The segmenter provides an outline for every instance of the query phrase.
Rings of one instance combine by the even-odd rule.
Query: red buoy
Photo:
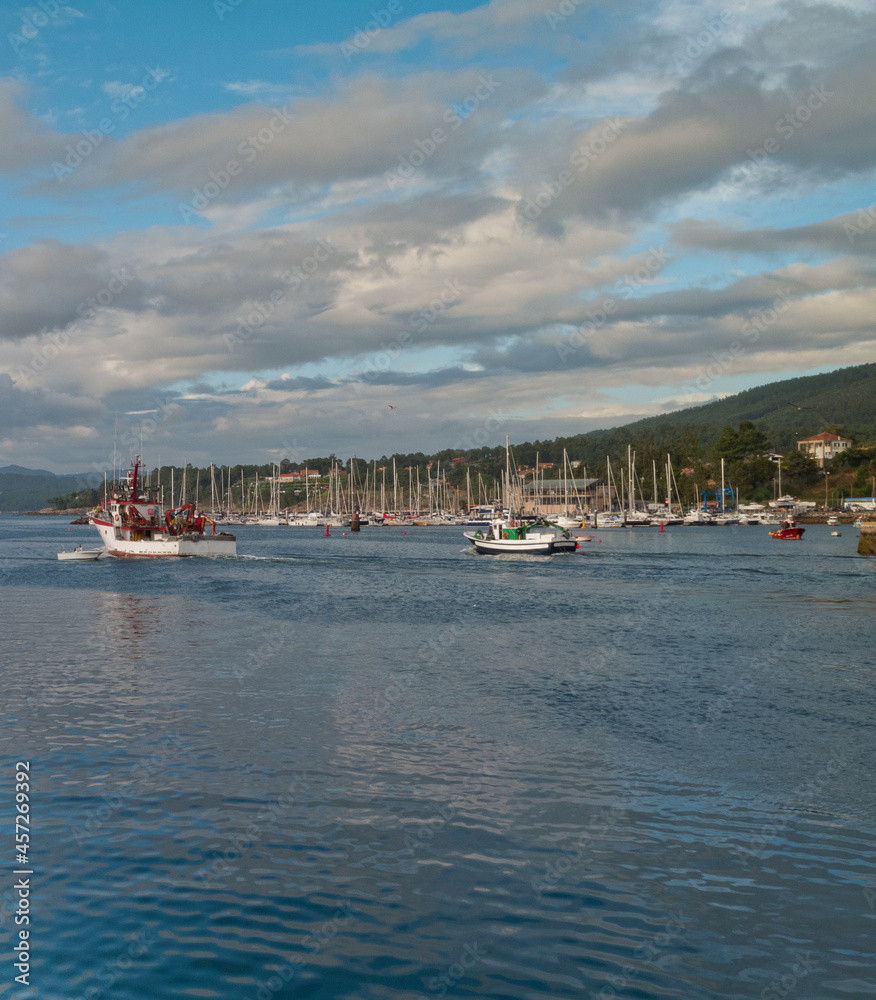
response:
[[[660,532],[662,532],[665,530],[664,527],[664,523],[662,522],[660,522]]]
[[[325,531],[325,537],[330,537],[329,526],[328,522],[327,524],[326,522]]]

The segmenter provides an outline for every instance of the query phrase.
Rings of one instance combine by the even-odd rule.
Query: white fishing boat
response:
[[[550,555],[556,552],[566,552],[575,551],[578,543],[566,532],[558,532],[544,529],[550,527],[545,525],[529,526],[508,518],[495,518],[487,528],[463,532],[464,536],[473,544],[477,552],[484,554],[507,554],[511,553],[539,555]]]
[[[94,549],[83,549],[81,545],[71,551],[63,550],[57,554],[57,559],[64,561],[95,561],[107,552],[106,548],[102,546]]]
[[[147,557],[170,557],[236,555],[236,539],[234,535],[216,530],[215,521],[196,512],[194,504],[188,503],[174,509],[166,510],[153,491],[142,486],[141,473],[142,465],[138,456],[121,487],[89,515],[89,522],[96,527],[109,554],[116,556]]]
[[[510,513],[495,515],[487,526],[463,533],[480,554],[507,554],[511,553],[541,555],[550,555],[561,552],[574,552],[578,547],[577,541],[565,530],[550,521],[540,519],[532,522],[524,521],[519,515],[515,516],[511,512],[522,509],[521,497],[513,495],[509,442],[506,434],[506,462],[501,509]]]

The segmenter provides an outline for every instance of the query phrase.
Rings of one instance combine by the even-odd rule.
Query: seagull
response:
[[[390,404],[388,404],[389,408],[392,410],[396,409],[396,406],[394,406]]]
[[[795,408],[799,411],[806,409],[806,410],[810,409],[810,408],[798,406],[797,404],[789,401],[788,404]]]

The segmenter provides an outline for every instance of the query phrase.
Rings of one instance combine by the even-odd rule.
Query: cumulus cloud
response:
[[[150,440],[166,449],[183,437],[220,451],[226,442],[279,457],[287,427],[305,428],[313,455],[344,440],[358,453],[388,450],[400,432],[424,448],[462,440],[500,415],[510,434],[548,437],[675,406],[677,384],[699,377],[714,356],[731,356],[734,376],[867,360],[873,348],[876,130],[873,11],[854,4],[633,3],[622,17],[584,3],[564,6],[531,0],[397,18],[370,35],[358,61],[339,56],[340,37],[295,52],[311,66],[333,52],[338,71],[310,90],[280,72],[254,80],[230,68],[222,99],[242,102],[224,110],[193,110],[108,139],[59,184],[46,165],[71,138],[25,110],[29,92],[19,83],[0,81],[0,117],[13,139],[0,154],[0,164],[29,178],[31,204],[62,201],[61,226],[84,206],[100,214],[116,196],[127,221],[99,238],[33,240],[4,253],[0,273],[0,365],[15,378],[4,390],[27,414],[52,413],[73,456],[88,450],[86,427],[104,432],[117,409],[136,425],[151,408],[163,415]],[[649,404],[618,403],[610,387],[650,385]],[[102,90],[115,100],[135,93],[116,69]],[[148,198],[151,227],[136,229],[135,198]],[[403,428],[387,426],[386,393],[405,415]],[[107,291],[115,273],[126,276],[117,291]]]

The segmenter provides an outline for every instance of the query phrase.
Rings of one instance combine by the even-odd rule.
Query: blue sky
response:
[[[237,462],[463,447],[581,432],[692,404],[769,381],[873,360],[876,308],[876,79],[873,4],[671,0],[605,5],[569,0],[506,0],[492,4],[336,3],[322,9],[264,0],[67,5],[47,1],[1,12],[0,111],[4,140],[0,155],[0,462],[71,472],[104,461],[114,434],[143,440],[147,459]]]

